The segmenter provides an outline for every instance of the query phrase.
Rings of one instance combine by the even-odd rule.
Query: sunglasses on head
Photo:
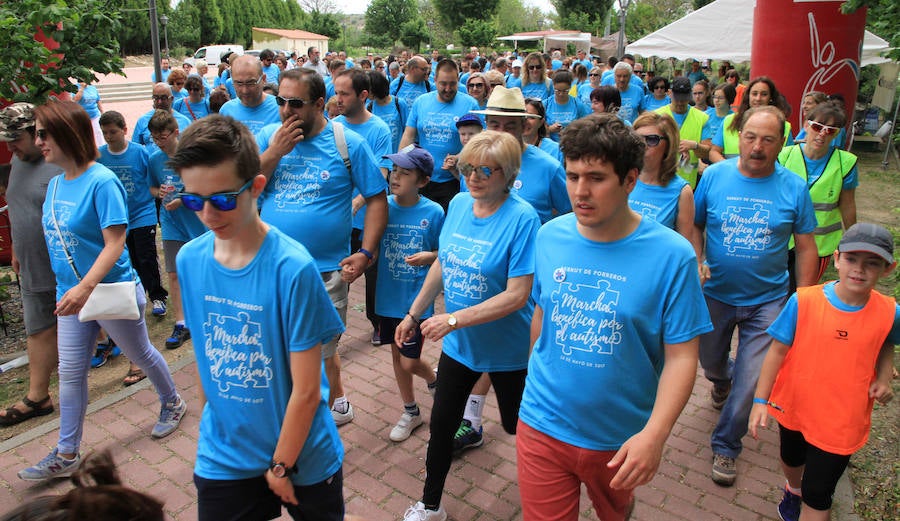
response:
[[[814,121],[810,120],[809,124],[812,130],[813,130],[817,133],[825,135],[834,135],[840,130],[839,127],[835,127],[827,125]]]
[[[237,197],[252,185],[253,178],[244,184],[238,191],[232,192],[222,192],[206,196],[183,192],[177,195],[181,200],[184,206],[191,211],[198,212],[202,210],[207,200],[214,208],[220,211],[230,211],[235,209],[237,205]]]
[[[652,134],[643,136],[646,144],[649,147],[655,147],[659,145],[662,140],[669,140],[666,136],[655,134]]]
[[[286,104],[291,108],[302,109],[306,104],[311,103],[311,101],[300,99],[302,98],[287,98],[279,96],[274,97],[278,106],[283,106]]]

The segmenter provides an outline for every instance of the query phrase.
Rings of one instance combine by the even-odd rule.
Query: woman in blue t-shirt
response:
[[[458,167],[469,191],[460,193],[451,201],[439,241],[438,258],[430,268],[421,290],[396,330],[395,342],[400,345],[411,338],[422,315],[443,289],[446,311],[421,321],[420,334],[432,341],[443,340],[426,457],[426,477],[422,499],[407,510],[403,520],[447,519],[440,500],[451,463],[454,435],[460,423],[469,394],[483,372],[489,373],[497,398],[504,430],[514,435],[525,378],[529,348],[529,331],[533,305],[529,300],[534,272],[534,240],[541,221],[530,204],[509,193],[521,165],[521,143],[509,133],[485,131],[472,138],[460,153]]]
[[[60,433],[57,446],[37,464],[17,473],[22,480],[38,481],[71,475],[82,461],[79,452],[88,398],[87,377],[99,328],[105,329],[131,361],[138,365],[155,385],[162,406],[158,421],[151,432],[152,437],[161,438],[174,432],[186,411],[186,405],[177,392],[166,361],[150,342],[142,312],[147,300],[124,248],[128,218],[125,189],[114,173],[95,161],[98,155],[87,113],[75,102],[47,103],[36,109],[36,142],[47,162],[61,167],[64,173],[50,180],[44,205],[42,222],[46,241],[57,283],[57,302],[56,306],[59,364]],[[141,313],[138,319],[99,320],[79,321],[78,314],[98,284],[135,281],[137,306]]]

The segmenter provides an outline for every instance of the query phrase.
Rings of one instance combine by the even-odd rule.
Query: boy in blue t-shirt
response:
[[[341,521],[344,515],[342,466],[343,448],[327,404],[329,390],[321,355],[321,344],[345,329],[329,298],[313,258],[303,246],[260,219],[256,203],[266,184],[254,136],[241,124],[230,118],[212,114],[188,128],[171,160],[174,169],[183,179],[184,187],[178,199],[211,230],[183,247],[176,260],[182,279],[185,317],[200,341],[194,344],[202,397],[206,402],[200,422],[194,481],[198,491],[198,517],[200,521],[278,518],[284,505],[293,519]]]
[[[436,383],[436,376],[431,365],[421,359],[423,337],[418,328],[410,340],[399,346],[394,340],[396,328],[408,312],[411,305],[423,284],[429,268],[437,257],[438,240],[444,218],[443,209],[436,203],[420,195],[419,190],[427,185],[434,167],[432,155],[416,144],[411,144],[394,154],[385,156],[395,164],[389,180],[392,194],[388,199],[388,223],[381,240],[376,293],[376,314],[381,317],[380,328],[382,343],[390,343],[394,370],[404,409],[400,419],[390,433],[390,440],[397,442],[406,440],[423,421],[415,399],[412,376],[418,376],[427,382],[429,390],[433,393]],[[419,321],[433,315],[433,306],[421,315]]]

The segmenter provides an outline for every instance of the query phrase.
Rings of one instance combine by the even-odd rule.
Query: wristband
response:
[[[363,248],[359,248],[356,253],[361,253],[365,256],[366,256],[369,261],[373,260],[374,256],[371,252]]]
[[[406,315],[410,317],[415,323],[417,326],[420,325],[420,321],[408,311]]]
[[[768,400],[762,398],[754,397],[753,399],[753,403],[756,404],[760,404],[767,405],[769,404]]]

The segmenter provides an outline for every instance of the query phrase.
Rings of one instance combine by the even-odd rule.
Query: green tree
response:
[[[341,34],[341,28],[336,16],[332,13],[326,13],[318,11],[311,12],[308,20],[303,24],[302,29],[318,34],[327,36],[332,39],[337,39]]]
[[[223,18],[217,0],[195,0],[199,17],[199,44],[206,42],[218,42],[222,35],[223,31]],[[182,0],[184,2],[189,0]]]
[[[685,0],[640,0],[631,3],[626,12],[625,32],[628,39],[634,41],[662,28],[687,14],[691,9],[691,3]],[[618,31],[618,18],[614,18],[612,31]]]
[[[402,25],[400,39],[405,47],[414,48],[419,52],[422,43],[428,40],[430,35],[425,20],[418,16],[406,22]]]
[[[98,80],[95,74],[122,73],[123,60],[119,55],[117,35],[120,27],[118,12],[113,2],[106,0],[19,0],[0,2],[0,47],[5,55],[0,62],[0,97],[16,101],[26,101],[37,104],[43,103],[51,93],[63,90],[73,92],[78,89],[71,79],[90,83]],[[43,43],[35,39],[36,31],[40,31],[60,45],[51,52]]]
[[[608,11],[612,8],[613,0],[551,0],[556,9],[561,29],[570,30],[576,30],[596,34],[600,32],[606,20]]]
[[[441,19],[441,21],[447,28],[458,28],[461,30],[463,25],[470,20],[476,20],[482,22],[482,27],[487,20],[492,18],[497,11],[500,0],[433,0],[433,4]]]
[[[510,35],[518,32],[535,31],[539,29],[538,20],[542,19],[543,15],[539,7],[526,7],[521,0],[499,0],[499,5],[495,17],[495,21],[499,35]]]
[[[847,0],[842,6],[843,12],[850,13],[862,7],[868,6],[866,25],[867,29],[888,41],[892,50],[886,55],[894,60],[900,60],[900,4],[895,0]]]
[[[372,0],[365,12],[365,30],[370,36],[383,37],[388,44],[392,44],[401,38],[404,25],[415,21],[417,13],[415,0]],[[404,44],[410,45],[405,39]]]
[[[496,38],[497,34],[497,30],[493,20],[487,20],[472,18],[464,23],[458,30],[459,37],[461,42],[464,47],[474,46],[481,47],[487,47],[492,45]]]

